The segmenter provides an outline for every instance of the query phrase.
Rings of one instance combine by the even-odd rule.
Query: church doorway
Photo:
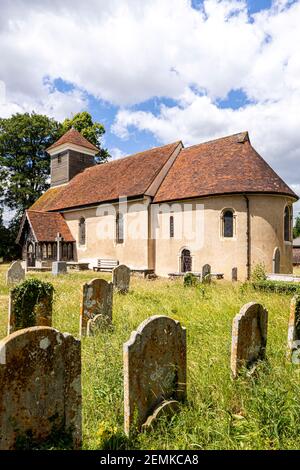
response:
[[[30,267],[34,267],[35,265],[35,254],[34,245],[31,243],[29,243],[27,247],[27,266]]]
[[[280,273],[280,252],[279,248],[276,248],[274,252],[273,261],[273,273]]]
[[[181,253],[181,272],[188,272],[192,271],[192,259],[190,250],[186,249],[183,249]]]

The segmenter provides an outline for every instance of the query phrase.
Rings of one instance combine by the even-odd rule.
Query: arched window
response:
[[[68,252],[68,248],[66,243],[63,243],[63,247],[62,254],[63,260],[65,261],[67,260]]]
[[[56,242],[53,246],[53,259],[55,259],[56,261],[57,257],[57,244]]]
[[[278,247],[274,250],[273,261],[273,272],[276,273],[280,273],[280,251]]]
[[[116,243],[121,244],[124,242],[124,223],[123,214],[118,212],[116,216]]]
[[[192,271],[192,259],[190,250],[186,249],[183,249],[181,253],[181,272],[187,272]]]
[[[285,207],[284,218],[284,241],[290,241],[291,239],[291,214],[290,207],[288,206]]]
[[[51,243],[48,243],[47,250],[47,258],[50,259],[52,258],[52,247]]]
[[[170,238],[174,238],[174,216],[172,216],[174,215],[170,216]]]
[[[231,209],[227,209],[223,212],[222,221],[222,236],[225,238],[232,238],[234,235],[234,215],[232,210]]]
[[[82,217],[79,222],[79,244],[81,245],[85,245],[86,243],[86,223],[85,218]]]
[[[43,243],[42,254],[43,259],[46,260],[47,258],[47,244],[45,243]]]

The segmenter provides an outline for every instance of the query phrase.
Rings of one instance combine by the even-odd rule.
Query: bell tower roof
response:
[[[62,136],[53,144],[47,148],[47,151],[51,156],[57,153],[67,149],[72,148],[75,150],[79,150],[79,147],[83,153],[87,153],[92,155],[96,155],[99,151],[99,149],[80,134],[76,129],[72,128]]]

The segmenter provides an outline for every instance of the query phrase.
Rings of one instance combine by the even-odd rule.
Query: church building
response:
[[[250,277],[252,268],[258,263],[264,263],[267,272],[292,273],[292,225],[293,203],[299,199],[290,187],[281,179],[251,145],[248,133],[244,132],[185,148],[180,141],[148,150],[123,158],[100,164],[95,164],[95,157],[100,150],[72,128],[47,150],[51,157],[51,186],[24,214],[17,241],[22,247],[22,255],[28,266],[47,266],[57,259],[57,233],[62,237],[61,259],[70,262],[86,262],[92,268],[97,265],[98,260],[112,260],[128,265],[131,269],[143,272],[153,272],[161,276],[186,272],[201,272],[204,265],[209,264],[212,273],[223,273],[225,279],[232,279],[232,275],[243,281]]]

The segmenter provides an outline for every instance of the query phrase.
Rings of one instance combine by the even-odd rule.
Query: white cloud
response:
[[[109,150],[109,152],[113,160],[115,160],[123,157],[126,156],[125,152],[124,152],[120,149],[118,147],[114,147]]]

